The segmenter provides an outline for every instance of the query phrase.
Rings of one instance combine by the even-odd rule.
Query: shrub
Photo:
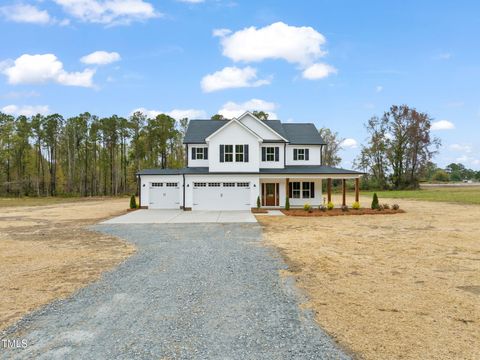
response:
[[[311,211],[311,205],[309,203],[305,203],[303,207],[304,210],[307,211]]]
[[[376,193],[376,191],[373,195],[373,201],[372,199],[371,209],[379,209],[379,204],[378,197]]]
[[[390,209],[390,208],[389,204],[385,203],[382,205],[384,210],[385,208],[386,210]]]
[[[360,208],[360,203],[358,202],[354,202],[352,205],[352,209],[357,210],[361,209]]]
[[[137,208],[136,199],[135,195],[131,195],[130,202],[130,209],[135,209]]]
[[[328,202],[327,207],[328,210],[332,210],[334,207],[334,206],[333,202],[329,201],[331,202]]]
[[[257,197],[257,209],[260,209],[261,205],[260,197],[258,195]]]
[[[382,205],[378,205],[378,207],[376,209],[379,211],[383,211],[384,209]]]
[[[401,207],[397,204],[393,204],[392,207],[393,210],[399,210],[400,208]]]
[[[342,205],[341,208],[342,212],[348,212],[349,210],[347,205]]]
[[[325,212],[327,209],[325,205],[320,205],[319,208],[320,211]]]
[[[287,196],[285,203],[285,210],[289,210],[290,208],[289,198]]]

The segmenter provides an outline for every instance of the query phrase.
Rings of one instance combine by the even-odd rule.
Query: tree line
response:
[[[44,116],[39,114],[31,117],[21,116],[15,117],[0,112],[0,196],[36,196],[77,195],[82,196],[115,195],[134,192],[136,188],[135,174],[139,169],[151,167],[178,168],[184,165],[185,151],[182,142],[188,123],[187,118],[177,122],[168,115],[162,114],[150,120],[143,114],[137,111],[127,119],[116,115],[101,118],[87,112],[67,119],[58,114]]]

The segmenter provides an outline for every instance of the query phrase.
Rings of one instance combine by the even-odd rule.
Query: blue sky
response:
[[[126,116],[139,107],[150,113],[165,112],[174,116],[207,117],[218,112],[230,115],[249,109],[261,109],[286,122],[310,122],[333,129],[346,139],[343,166],[349,167],[366,135],[362,124],[373,115],[380,115],[393,104],[407,104],[430,114],[435,120],[435,135],[441,138],[443,146],[435,161],[441,166],[457,160],[474,169],[480,169],[480,42],[480,3],[473,1],[313,1],[165,0],[161,1],[143,0],[2,0],[0,7],[0,110],[17,115],[39,111],[43,113],[57,112],[69,117],[85,111],[102,116],[114,114]]]

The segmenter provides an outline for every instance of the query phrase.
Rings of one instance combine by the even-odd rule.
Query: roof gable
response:
[[[234,118],[219,128],[207,137],[205,139],[206,142],[210,141],[211,139],[221,133],[221,132],[234,124],[236,124],[255,137],[260,141],[262,141],[262,138],[251,129],[236,119]]]
[[[251,129],[264,139],[267,140],[273,140],[288,141],[283,135],[279,133],[273,128],[267,125],[266,122],[267,120],[263,121],[261,120],[253,114],[247,111],[236,119],[241,122],[245,125]]]

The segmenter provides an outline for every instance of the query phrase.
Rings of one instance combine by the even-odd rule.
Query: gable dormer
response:
[[[240,122],[252,130],[257,134],[265,141],[274,142],[272,141],[283,142],[288,142],[288,140],[278,132],[271,127],[272,126],[267,125],[268,121],[274,121],[272,120],[266,120],[264,121],[259,119],[251,113],[247,111],[236,119]]]

